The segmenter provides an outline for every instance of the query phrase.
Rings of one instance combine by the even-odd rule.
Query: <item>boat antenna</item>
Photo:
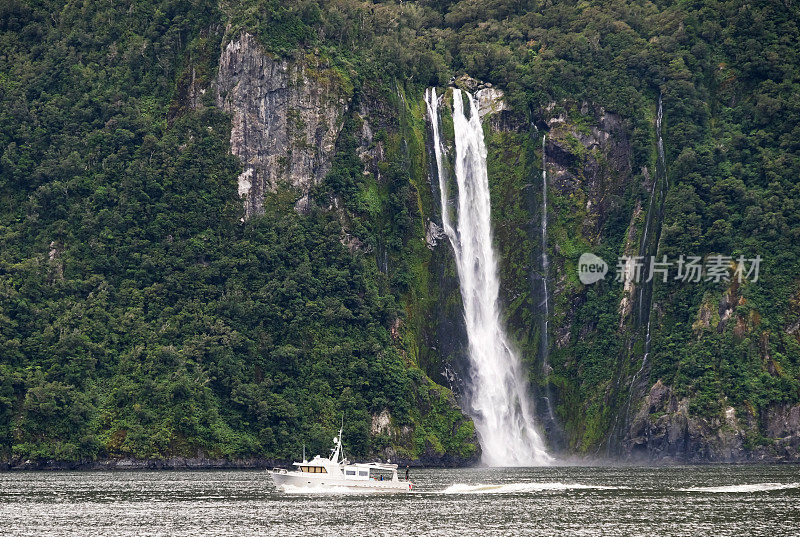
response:
[[[342,439],[343,431],[344,415],[344,411],[343,410],[341,421],[341,423],[339,435],[340,451],[342,460],[347,461],[344,451],[343,443]]]
[[[303,443],[303,461],[304,463],[307,462],[306,454],[305,443]]]

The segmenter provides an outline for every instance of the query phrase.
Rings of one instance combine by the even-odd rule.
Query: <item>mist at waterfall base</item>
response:
[[[449,200],[450,196],[444,146],[440,132],[439,101],[434,88],[428,88],[426,97],[436,160],[443,228],[453,249],[459,280],[467,332],[470,376],[466,391],[467,412],[473,417],[483,450],[482,461],[489,466],[522,466],[546,464],[551,460],[537,431],[526,378],[519,357],[512,347],[505,332],[498,307],[499,284],[496,259],[492,244],[490,195],[486,162],[487,153],[477,105],[472,95],[459,89],[453,89],[453,118],[455,150],[453,170],[456,182],[456,223],[452,222]]]
[[[718,465],[713,466],[609,467],[575,467],[553,466],[521,468],[411,469],[416,491],[409,494],[284,494],[276,491],[265,471],[19,472],[0,473],[0,531],[3,535],[56,536],[78,535],[82,537],[159,535],[177,537],[202,535],[300,537],[339,535],[358,537],[420,535],[444,537],[590,535],[618,536],[637,535],[680,536],[795,535],[800,523],[800,485],[795,465]]]

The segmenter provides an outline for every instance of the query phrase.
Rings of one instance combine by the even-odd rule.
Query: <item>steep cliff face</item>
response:
[[[586,313],[600,307],[597,301],[607,301],[615,291],[604,287],[601,299],[594,296],[597,289],[585,287],[577,278],[577,260],[583,251],[607,254],[609,246],[621,243],[633,206],[626,193],[636,189],[641,178],[631,173],[631,145],[628,139],[628,127],[622,117],[592,104],[563,101],[536,110],[532,124],[518,111],[504,109],[496,118],[488,118],[489,175],[492,186],[493,225],[500,258],[501,296],[509,327],[529,367],[539,420],[554,451],[591,451],[605,433],[611,411],[604,417],[601,409],[610,385],[614,362],[612,349],[604,350],[596,363],[582,348],[597,344],[598,318]],[[542,227],[547,221],[546,247],[549,269],[542,272]],[[542,165],[546,166],[547,205],[544,209]],[[543,279],[547,278],[547,303]],[[608,278],[613,281],[613,265]],[[545,339],[545,317],[548,331]]]
[[[796,456],[797,408],[774,406],[757,412],[727,405],[715,416],[697,414],[694,394],[678,390],[652,373],[643,358],[645,333],[633,308],[641,301],[637,284],[614,282],[616,257],[637,255],[652,207],[647,205],[656,185],[651,161],[634,170],[630,123],[621,116],[591,102],[555,101],[535,111],[532,121],[508,105],[501,89],[463,75],[455,84],[475,93],[486,134],[494,229],[502,282],[500,296],[509,329],[529,368],[539,418],[553,449],[632,458],[694,460],[790,459]],[[289,189],[294,192],[298,213],[307,210],[312,189],[321,184],[342,152],[352,151],[361,163],[357,200],[331,191],[329,209],[338,213],[344,245],[375,258],[375,268],[390,280],[402,266],[414,273],[401,300],[407,315],[392,322],[391,333],[398,350],[440,384],[461,393],[466,372],[463,314],[451,249],[442,232],[438,180],[431,166],[430,133],[426,134],[424,108],[396,84],[362,83],[356,93],[346,75],[314,57],[272,58],[247,33],[223,46],[216,86],[217,103],[232,116],[231,150],[245,165],[237,183],[247,219],[262,212],[264,198],[272,192]],[[415,449],[431,462],[448,457],[433,435],[419,445],[419,431],[396,425],[382,412],[372,434],[388,438],[382,454],[396,458]],[[718,304],[707,303],[697,312],[697,330],[748,330],[748,320],[733,316],[738,299],[735,288]],[[397,214],[396,198],[401,189],[415,208],[408,215],[415,221],[402,254],[384,238]],[[546,186],[550,200],[546,216],[550,231],[545,249],[551,261],[547,339],[543,338],[543,278],[541,270],[542,188]],[[600,253],[610,265],[606,280],[590,287],[577,279],[577,260],[582,252]],[[354,144],[342,143],[343,124],[350,120]],[[444,391],[436,403],[443,409],[457,403]],[[406,185],[398,184],[398,165],[406,166]],[[654,323],[660,323],[662,305],[653,301]],[[452,129],[449,110],[444,106],[443,129]],[[541,183],[544,162],[547,182]],[[402,448],[416,443],[423,448]],[[364,226],[377,234],[371,238]]]
[[[554,256],[554,293],[561,306],[554,311],[554,343],[557,349],[567,348],[573,336],[573,320],[576,310],[572,305],[581,303],[585,287],[576,283],[577,268],[576,259],[583,251],[592,252],[605,245],[619,240],[619,228],[605,225],[608,220],[626,211],[624,196],[635,180],[631,172],[631,147],[623,119],[618,115],[585,102],[581,104],[566,102],[559,105],[551,103],[541,111],[547,130],[546,144],[544,148],[548,185],[552,192],[554,210],[552,215],[554,240],[551,244]],[[613,277],[613,268],[608,278]]]
[[[548,168],[548,185],[564,198],[570,199],[579,209],[579,232],[593,245],[607,238],[602,235],[602,227],[605,220],[619,206],[626,187],[632,179],[631,168],[631,149],[625,125],[621,117],[598,106],[592,106],[584,102],[579,106],[575,103],[563,103],[561,107],[552,102],[542,113],[551,116],[544,119],[547,126],[546,160]]]
[[[550,397],[556,409],[556,425],[563,428],[563,446],[566,450],[625,459],[691,461],[797,460],[799,407],[784,403],[761,403],[760,407],[734,392],[723,390],[710,372],[726,366],[726,356],[714,360],[708,347],[720,346],[731,356],[752,355],[749,366],[765,385],[781,386],[786,377],[780,362],[770,350],[770,335],[761,324],[761,314],[752,310],[746,297],[752,288],[734,281],[720,289],[702,291],[686,341],[682,340],[673,321],[676,283],[658,284],[651,301],[643,291],[646,269],[634,281],[619,281],[617,272],[636,270],[631,259],[619,266],[621,257],[663,254],[657,231],[664,216],[660,206],[658,177],[651,172],[659,163],[646,160],[637,173],[633,170],[634,150],[629,136],[630,126],[618,115],[587,103],[554,102],[539,111],[532,137],[547,135],[544,151],[551,204],[548,214],[552,290],[550,368],[542,371],[541,328],[532,323],[526,332],[518,307],[526,290],[513,283],[515,264],[525,262],[515,248],[533,248],[535,253],[529,264],[532,296],[541,295],[537,241],[515,242],[498,222],[510,323],[515,325],[531,365],[542,423],[546,423],[544,395]],[[577,281],[577,258],[584,252],[600,254],[610,267],[605,279],[589,286]],[[541,220],[541,195],[526,203],[530,223]],[[675,368],[688,348],[705,355],[705,361],[688,361]],[[559,434],[548,431],[551,442],[558,447]],[[498,211],[498,217],[509,221],[508,208]],[[538,188],[532,180],[521,190]],[[512,140],[507,133],[500,137],[506,145]],[[644,250],[644,241],[651,241],[652,250]]]
[[[406,315],[384,319],[392,347],[403,358],[415,381],[407,387],[414,404],[408,420],[384,407],[372,411],[371,437],[373,454],[389,459],[453,465],[475,461],[480,452],[472,422],[461,413],[453,394],[446,386],[456,387],[447,376],[451,361],[442,358],[459,338],[447,338],[445,325],[461,315],[454,311],[444,315],[436,309],[446,303],[439,291],[452,292],[445,274],[448,255],[435,231],[437,219],[427,182],[424,127],[420,101],[406,99],[404,87],[393,81],[364,80],[353,73],[345,75],[316,56],[299,54],[279,59],[265,53],[253,36],[245,33],[223,46],[216,85],[217,104],[231,115],[231,152],[242,160],[243,170],[238,179],[238,191],[244,206],[245,220],[263,214],[266,197],[294,195],[299,219],[313,218],[312,210],[333,217],[340,227],[340,240],[352,255],[361,259],[371,273],[363,276],[392,298],[386,310],[397,300]]]
[[[661,459],[695,461],[734,461],[743,458],[744,453],[743,446],[744,434],[735,411],[731,406],[727,408],[724,415],[712,420],[706,420],[692,415],[689,410],[689,398],[678,398],[673,391],[659,380],[653,385],[630,424],[630,436],[624,444],[626,456],[635,459],[656,460]]]
[[[310,189],[321,182],[329,171],[337,140],[352,91],[346,77],[314,56],[298,54],[295,59],[279,59],[265,53],[250,34],[245,33],[226,44],[220,57],[216,93],[218,105],[232,115],[231,151],[242,160],[245,168],[238,179],[238,191],[244,202],[246,219],[262,212],[264,195],[282,185],[294,187],[298,192],[297,209],[301,211],[308,207]]]
[[[776,461],[791,461],[800,458],[800,406],[782,403],[764,405],[759,411],[750,402],[735,404],[728,399],[735,399],[737,394],[728,392],[712,403],[712,410],[704,409],[698,403],[702,396],[697,389],[689,393],[678,393],[673,386],[665,385],[660,378],[653,378],[642,364],[643,378],[631,378],[630,394],[635,393],[637,380],[655,382],[643,391],[643,398],[633,397],[626,412],[620,447],[620,456],[633,459],[668,459],[693,462],[712,461],[731,462],[753,460]],[[734,280],[718,297],[708,293],[698,306],[692,326],[693,338],[689,345],[700,345],[711,336],[726,336],[740,342],[754,336],[758,343],[751,346],[751,352],[759,358],[763,379],[780,379],[782,366],[768,353],[769,342],[760,329],[760,319],[758,315],[743,316],[742,310],[747,304],[741,285]],[[653,354],[652,359],[656,364],[669,357],[663,354]],[[655,302],[653,315],[658,319],[662,306]]]
[[[764,411],[762,416],[756,416],[752,409],[740,414],[733,406],[726,406],[719,415],[711,418],[700,417],[690,411],[690,398],[676,396],[673,390],[658,380],[652,387],[642,402],[640,409],[630,423],[629,435],[624,444],[624,457],[635,460],[676,460],[690,462],[792,461],[797,460],[800,455],[800,406],[776,405]],[[763,435],[759,436],[753,434],[759,427],[759,421],[764,422]]]

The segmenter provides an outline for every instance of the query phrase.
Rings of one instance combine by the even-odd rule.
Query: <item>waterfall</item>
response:
[[[433,145],[438,177],[441,212],[442,223],[444,231],[454,249],[456,249],[457,239],[456,235],[451,223],[449,211],[447,176],[444,163],[443,145],[441,141],[439,126],[440,120],[438,113],[438,97],[437,99],[435,88],[431,87],[426,90],[425,98],[428,112],[431,123],[434,141]]]
[[[481,124],[474,98],[467,93],[466,104],[461,90],[453,89],[453,119],[455,135],[455,162],[454,169],[457,186],[457,223],[453,224],[447,202],[448,196],[447,177],[443,161],[443,147],[439,129],[438,102],[434,88],[429,88],[425,96],[432,127],[441,201],[443,226],[453,248],[463,301],[470,365],[470,381],[465,394],[468,411],[473,417],[482,446],[484,463],[493,466],[516,466],[544,464],[551,460],[536,429],[526,380],[520,358],[512,348],[502,325],[498,305],[499,285],[496,260],[492,245],[490,196],[486,163],[486,151]],[[469,116],[465,115],[465,103]]]
[[[663,210],[668,180],[666,173],[666,165],[662,132],[663,109],[662,104],[662,96],[659,95],[656,120],[657,150],[657,157],[656,172],[651,194],[647,220],[640,251],[643,256],[653,255],[657,253],[660,230],[660,224],[663,217]],[[650,248],[648,235],[649,225],[652,218],[650,214],[652,210],[656,183],[660,185],[659,194],[660,202],[655,244]],[[648,290],[649,294],[646,315],[647,320],[644,352],[642,366],[639,372],[643,370],[649,357],[651,339],[650,330],[651,324],[650,309],[652,301],[652,293],[654,282],[650,281]],[[645,285],[640,285],[640,320],[642,313],[643,293]]]
[[[549,266],[547,251],[547,183],[546,160],[546,134],[543,134],[542,139],[542,204],[541,227],[542,249],[541,257],[543,286],[544,294],[543,301],[545,316],[544,326],[545,328],[542,338],[544,342],[544,350],[549,348],[548,341],[549,303],[549,299],[547,282]],[[544,360],[546,360],[547,355],[545,350]]]
[[[661,136],[663,115],[662,102],[662,97],[660,94],[658,102],[656,121],[657,147],[658,154],[656,168],[656,173],[652,184],[644,230],[642,236],[640,247],[639,255],[646,259],[650,253],[650,228],[653,217],[653,208],[656,195],[656,187],[658,183],[662,184],[659,196],[662,200],[662,208],[663,204],[664,191],[666,184],[665,161],[662,134]],[[640,327],[643,319],[644,297],[645,285],[639,285],[638,314],[638,321]],[[648,311],[648,331],[649,333],[649,309]]]
[[[662,128],[663,112],[662,101],[663,95],[659,95],[656,123],[657,139],[658,161],[660,168],[656,171],[662,174],[665,181],[667,180],[666,173],[666,166],[662,133]]]
[[[651,190],[649,205],[639,254],[649,260],[649,256],[657,253],[660,231],[660,225],[663,218],[664,203],[668,181],[666,173],[666,165],[662,132],[663,109],[662,104],[662,95],[659,95],[656,120],[657,156],[656,171]],[[644,282],[639,286],[638,317],[639,325],[646,317],[645,339],[641,366],[631,379],[628,399],[626,407],[626,422],[629,413],[633,392],[637,381],[645,370],[650,355],[651,345],[651,312],[652,296],[654,281]],[[660,187],[658,195],[660,202],[655,241],[654,246],[650,246],[649,232],[651,223],[657,183]],[[645,309],[645,290],[647,286],[647,304]]]
[[[643,258],[648,255],[649,249],[649,230],[652,217],[654,200],[655,198],[655,190],[658,177],[656,173],[651,189],[647,214],[645,218],[645,227],[642,235],[642,239],[640,245],[639,255]],[[643,313],[644,293],[645,285],[643,284],[639,286],[639,297],[637,306],[638,310],[637,322],[640,326],[643,318]]]
[[[547,206],[546,133],[542,134],[542,204],[541,227],[541,272],[543,299],[543,318],[541,334],[541,344],[542,370],[545,381],[545,401],[549,419],[551,424],[555,422],[555,417],[552,405],[549,384],[546,379],[550,372],[549,357],[549,319],[550,315],[548,283],[549,263],[547,251]]]

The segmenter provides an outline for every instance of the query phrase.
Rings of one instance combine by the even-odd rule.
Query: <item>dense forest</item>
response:
[[[771,430],[772,414],[800,402],[800,7],[792,0],[630,0],[292,1],[129,0],[124,2],[1,0],[0,9],[0,459],[6,461],[184,457],[289,459],[306,443],[313,453],[325,450],[344,415],[346,444],[354,455],[394,454],[405,459],[471,461],[479,454],[473,423],[460,411],[443,371],[458,360],[457,329],[441,332],[441,319],[460,316],[451,260],[444,249],[426,244],[426,230],[439,212],[431,188],[423,92],[466,74],[504,90],[509,121],[487,134],[494,222],[507,322],[526,363],[535,393],[553,392],[557,421],[546,428],[552,448],[593,455],[619,455],[643,399],[657,382],[714,430],[724,427],[728,407],[740,417],[744,449],[769,448],[775,438],[799,432]],[[266,194],[260,213],[247,218],[236,187],[243,163],[231,153],[231,116],[214,96],[222,50],[245,33],[253,36],[267,59],[306,64],[309,79],[334,80],[347,101],[329,171],[310,191],[307,208],[297,211],[298,189],[286,184]],[[629,151],[627,179],[606,170],[617,186],[592,213],[584,198],[554,189],[548,250],[554,260],[553,337],[549,370],[542,371],[536,285],[528,275],[536,268],[535,201],[519,195],[541,175],[540,133],[558,115],[578,134],[594,132],[599,109],[619,117]],[[586,287],[574,275],[579,254],[591,250],[612,263],[641,241],[645,221],[659,222],[646,254],[762,258],[759,281],[653,284],[646,295],[647,321],[619,314],[624,285],[612,279]],[[578,137],[551,129],[555,142],[568,149],[563,165],[582,180],[580,163],[590,156]],[[361,138],[367,116],[375,130],[369,151],[380,145],[382,157],[365,170]],[[655,121],[658,98],[663,100],[665,169],[659,174]],[[663,195],[650,211],[650,196],[663,186]],[[652,421],[674,410],[653,407]],[[646,336],[652,359],[642,364]]]

